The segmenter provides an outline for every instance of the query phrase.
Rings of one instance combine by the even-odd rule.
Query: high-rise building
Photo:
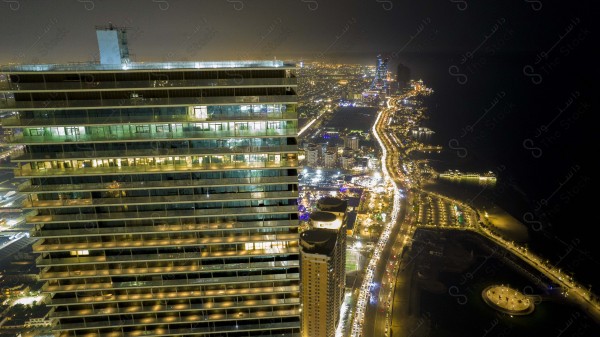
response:
[[[319,159],[319,148],[317,145],[313,144],[309,144],[307,147],[306,151],[307,165],[310,167],[315,167],[318,165]]]
[[[385,57],[381,55],[377,55],[376,69],[375,76],[371,85],[370,89],[382,93],[387,93],[388,85],[388,66],[389,58]]]
[[[351,153],[344,153],[341,158],[341,165],[344,170],[351,170],[354,166],[354,155]]]
[[[356,151],[359,150],[359,137],[355,136],[348,136],[344,138],[344,146],[347,148],[349,148]]]
[[[347,210],[348,204],[347,200],[342,199],[333,197],[321,197],[317,202],[317,207],[320,211],[324,211],[329,212],[335,214],[337,218],[342,224],[345,223],[346,212]]]
[[[338,257],[336,255],[338,243],[336,232],[318,229],[311,229],[300,233],[302,288],[302,298],[301,337],[334,337],[339,317],[339,308],[335,308],[335,283],[332,277]]]
[[[313,228],[321,228],[335,230],[338,236],[339,248],[339,263],[336,267],[336,279],[337,284],[336,293],[337,300],[336,305],[340,309],[344,299],[345,279],[346,244],[347,222],[347,215],[348,201],[343,199],[332,197],[321,197],[317,203],[318,213],[327,213],[335,215],[336,219],[332,224],[328,225],[311,221]]]
[[[328,151],[325,152],[324,159],[324,166],[327,168],[335,168],[337,165],[337,152],[328,150]]]
[[[345,283],[346,237],[346,217],[347,201],[338,198],[326,197],[320,199],[317,203],[318,211],[311,213],[309,222],[311,229],[301,233],[300,241],[301,251],[301,278],[302,316],[302,337],[333,337],[340,318],[340,311],[344,299]]]
[[[40,272],[39,278],[46,282],[42,289],[50,298],[48,305],[54,308],[55,330],[59,336],[255,336],[274,335],[298,336],[300,332],[300,289],[297,200],[298,194],[297,130],[295,65],[278,61],[191,62],[139,63],[100,57],[104,63],[11,65],[0,68],[0,112],[15,112],[15,116],[3,119],[3,126],[18,131],[9,137],[11,143],[24,146],[24,154],[11,159],[19,165],[14,175],[27,180],[19,189],[28,196],[23,207],[36,213],[26,219],[38,241],[33,246]],[[103,45],[124,45],[114,33]]]
[[[400,89],[404,89],[409,88],[411,73],[410,68],[405,65],[401,63],[400,62],[397,66],[397,81]]]

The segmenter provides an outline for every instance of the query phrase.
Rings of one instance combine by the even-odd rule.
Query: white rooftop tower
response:
[[[96,27],[96,32],[100,56],[100,64],[117,64],[128,63],[130,62],[126,36],[126,29],[122,27],[116,27],[109,23],[108,27]]]

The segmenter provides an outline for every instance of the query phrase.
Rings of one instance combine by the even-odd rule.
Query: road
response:
[[[401,335],[403,320],[399,318],[404,310],[397,306],[410,300],[400,301],[394,294],[395,289],[410,287],[410,276],[398,277],[398,270],[403,271],[412,262],[403,260],[403,252],[410,248],[415,227],[409,223],[421,221],[426,226],[457,228],[475,228],[477,219],[474,210],[463,203],[438,194],[419,190],[403,170],[403,157],[406,158],[405,150],[394,129],[389,127],[394,114],[399,108],[400,102],[419,93],[411,91],[402,96],[395,97],[388,99],[388,107],[381,110],[373,128],[374,136],[382,149],[382,166],[383,176],[394,192],[394,204],[399,206],[392,211],[392,220],[385,230],[379,242],[380,254],[375,254],[369,265],[372,273],[372,279],[365,278],[361,291],[369,292],[369,301],[365,303],[364,318],[359,315],[355,316],[354,328],[352,336],[390,336],[394,324],[394,335]],[[406,216],[409,212],[409,200],[419,203],[419,211],[415,219]],[[464,217],[464,223],[458,224],[459,209]],[[360,314],[361,304],[360,295],[356,310]],[[427,204],[421,201],[426,198]],[[414,192],[404,192],[414,190]]]
[[[389,332],[389,313],[391,309],[389,302],[393,296],[393,288],[395,284],[394,269],[398,267],[399,258],[391,259],[394,254],[398,255],[409,241],[404,233],[409,233],[410,229],[404,222],[407,207],[406,198],[402,193],[404,187],[411,183],[397,170],[394,164],[399,163],[400,158],[387,135],[385,129],[388,124],[391,114],[395,113],[397,101],[416,94],[412,91],[404,95],[390,99],[386,108],[381,109],[373,127],[373,133],[382,150],[382,170],[385,183],[388,188],[389,194],[393,195],[393,208],[390,221],[385,225],[372,257],[368,265],[367,271],[360,289],[353,322],[351,336],[386,336]]]
[[[402,226],[406,213],[406,204],[405,199],[402,199],[396,224],[391,227],[389,237],[394,239],[387,240],[385,247],[382,250],[379,261],[375,269],[373,280],[374,284],[378,285],[371,294],[371,298],[366,308],[364,326],[363,325],[364,336],[384,336],[388,327],[390,305],[393,295],[395,272],[398,266],[398,262],[403,245],[403,241],[397,239],[403,239],[408,231],[408,226]]]

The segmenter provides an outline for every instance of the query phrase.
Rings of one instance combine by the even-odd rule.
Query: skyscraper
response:
[[[302,326],[302,337],[333,337],[340,319],[340,311],[344,299],[345,283],[346,239],[346,217],[347,201],[336,198],[326,197],[319,200],[317,207],[321,210],[310,214],[310,222],[312,229],[302,232],[300,236],[301,262],[301,282],[302,312],[301,322]]]
[[[381,93],[387,94],[388,84],[388,66],[389,58],[385,57],[381,55],[377,55],[377,59],[375,72],[375,76],[371,85],[370,89],[375,91],[379,91]]]
[[[339,307],[336,307],[336,300],[335,296],[336,286],[333,275],[338,257],[336,248],[339,244],[336,232],[320,229],[311,229],[301,233],[300,237],[302,272],[302,301],[303,305],[302,318],[302,337],[334,337],[339,318]]]
[[[0,111],[16,112],[14,117],[3,119],[4,125],[16,131],[9,141],[24,146],[24,153],[12,160],[18,164],[15,175],[28,180],[19,189],[28,196],[23,208],[37,212],[26,221],[33,226],[40,279],[46,281],[43,291],[51,296],[48,305],[55,307],[56,331],[61,336],[228,336],[299,335],[300,324],[298,223],[297,132],[295,65],[278,61],[130,63],[120,34],[102,34],[101,55],[103,46],[118,46],[119,64],[114,57],[101,58],[102,63],[13,65],[0,68]]]
[[[405,89],[409,87],[410,80],[411,74],[410,68],[405,65],[401,63],[400,62],[397,66],[397,80],[399,87],[399,89]]]

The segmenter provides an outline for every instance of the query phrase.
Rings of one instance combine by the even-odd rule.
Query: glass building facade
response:
[[[36,211],[25,220],[33,226],[32,234],[38,239],[33,247],[50,306],[54,307],[55,329],[58,336],[298,336],[300,332],[299,263],[297,200],[298,194],[296,89],[295,66],[278,61],[248,62],[131,63],[120,65],[91,64],[12,66],[0,69],[0,111],[15,113],[3,121],[3,127],[12,129],[11,143],[24,146],[24,151],[11,160],[19,165],[14,174],[27,180],[19,189],[28,196],[23,209]]]

